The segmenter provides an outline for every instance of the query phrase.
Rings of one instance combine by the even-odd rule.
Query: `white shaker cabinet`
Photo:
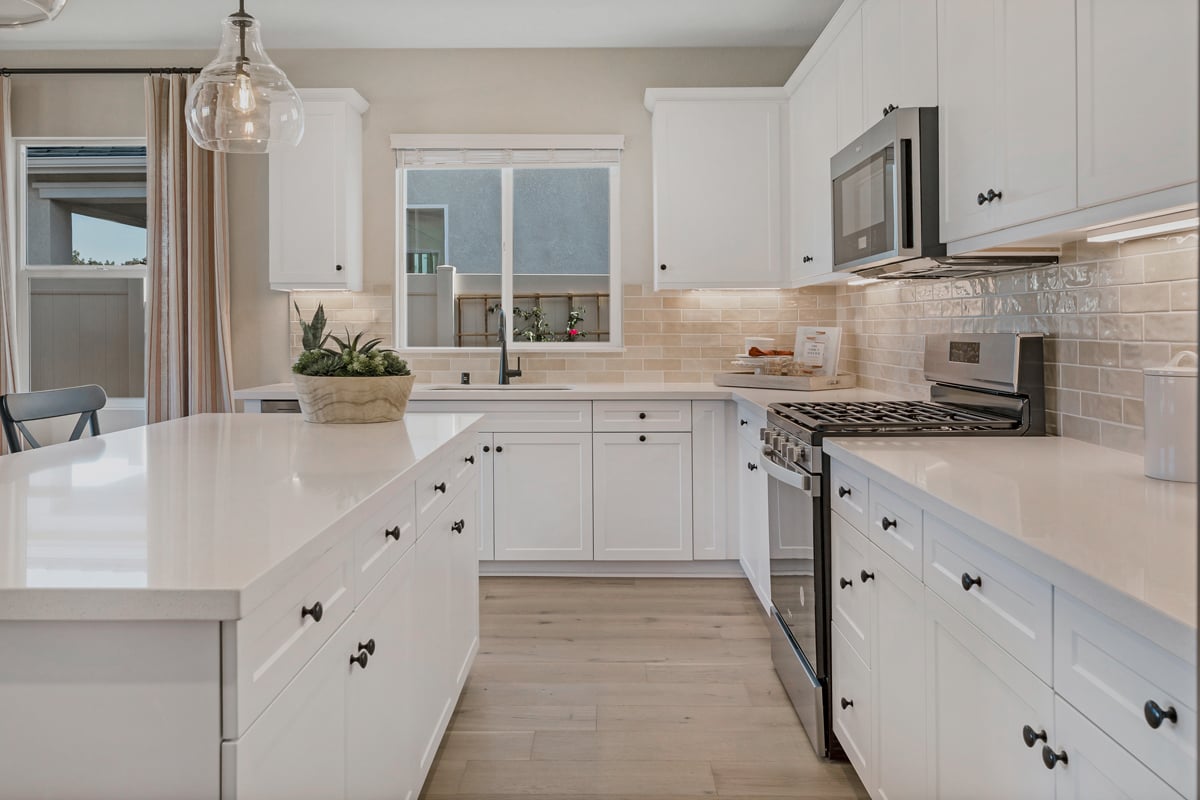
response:
[[[275,149],[269,155],[269,272],[271,289],[286,291],[302,289],[361,291],[363,270],[362,117],[368,107],[367,102],[353,89],[300,89],[305,111],[305,133],[298,146]]]
[[[493,432],[477,433],[477,451],[475,455],[479,462],[480,483],[479,504],[479,522],[476,533],[478,557],[479,561],[489,561],[495,559],[494,526],[494,481],[495,469]]]
[[[1197,181],[1197,0],[1157,0],[1133,3],[1126,0],[1078,0],[1076,24],[1078,55],[1078,204],[1084,207]]]
[[[789,102],[791,191],[790,196],[790,276],[793,283],[832,272],[832,244],[830,159],[837,151],[837,91],[833,61],[827,54],[804,79]]]
[[[655,288],[743,288],[780,286],[783,277],[782,236],[782,90],[771,90],[778,99],[754,99],[761,90],[718,90],[712,99],[661,99],[648,89],[646,106],[653,111],[652,132],[654,212]]]
[[[865,130],[863,107],[863,46],[861,12],[856,12],[839,34],[832,46],[830,54],[834,62],[836,81],[837,150],[847,146]]]
[[[1070,0],[938,0],[938,70],[941,233],[944,241],[954,241],[1076,209],[1074,2]]]
[[[592,433],[494,433],[494,500],[495,556],[497,560],[592,560],[593,554]]]
[[[767,477],[760,465],[760,447],[752,440],[745,436],[740,436],[735,466],[738,476],[740,535],[740,560],[744,571],[764,608],[770,609],[770,539],[768,513],[768,492]]]
[[[690,433],[641,433],[598,433],[593,436],[595,529],[594,534],[594,559],[599,560],[692,560],[692,458]]]
[[[867,0],[862,4],[863,110],[864,128],[868,128],[885,115],[885,110],[894,107],[928,107],[937,105],[937,0]]]

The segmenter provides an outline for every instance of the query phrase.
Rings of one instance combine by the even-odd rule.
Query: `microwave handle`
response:
[[[777,480],[793,488],[797,489],[811,497],[815,497],[819,493],[815,488],[812,476],[792,471],[778,465],[765,455],[760,458],[761,465],[769,478]]]
[[[896,187],[896,195],[893,200],[895,205],[897,225],[896,239],[899,252],[911,251],[914,246],[913,224],[914,174],[912,159],[913,139],[903,138],[898,141],[895,168],[898,174],[892,184]]]

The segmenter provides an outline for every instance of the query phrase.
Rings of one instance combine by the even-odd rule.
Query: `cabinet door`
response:
[[[863,98],[863,49],[861,12],[856,12],[838,35],[830,51],[835,62],[837,134],[835,152],[848,145],[864,131]]]
[[[479,645],[479,584],[477,540],[473,532],[478,525],[478,492],[473,486],[463,490],[450,507],[448,530],[443,533],[450,539],[450,566],[449,605],[452,648],[450,664],[455,681],[452,703],[456,702],[458,694],[466,680]],[[435,530],[430,534],[443,535]]]
[[[352,625],[346,622],[324,645],[273,702],[239,739],[222,743],[222,797],[250,800],[327,800],[346,797],[347,685],[351,667],[349,659],[355,652]]]
[[[415,684],[420,687],[412,710],[415,750],[418,756],[418,785],[424,780],[436,756],[440,739],[453,709],[452,686],[455,677],[450,666],[455,645],[452,639],[452,619],[449,598],[453,577],[450,532],[439,526],[440,516],[419,538],[415,547],[415,570],[413,607],[417,624],[414,651],[418,655]]]
[[[476,528],[476,538],[479,561],[489,561],[495,559],[494,528],[494,472],[493,433],[477,433],[477,447],[476,458],[480,461],[479,477],[480,481],[479,492],[479,516]]]
[[[883,117],[886,107],[921,107],[937,105],[937,0],[866,0],[862,6],[863,72],[863,116],[866,129]]]
[[[792,227],[791,276],[794,282],[816,275],[827,274],[832,271],[832,240],[830,160],[837,150],[837,105],[834,60],[828,55],[818,63],[804,80],[793,97],[790,107],[791,116],[793,181],[791,191]]]
[[[1053,724],[1053,697],[1051,689],[931,591],[926,589],[927,763],[927,797],[954,800],[970,797],[974,800],[1053,800],[1055,775],[1042,764],[1040,747],[1028,748],[1022,739],[1023,726],[1046,732],[1049,742],[1056,742]]]
[[[495,555],[498,560],[591,560],[593,556],[592,460],[592,433],[495,433],[494,438],[494,495]]]
[[[1195,0],[1161,0],[1133,3],[1123,0],[1077,0],[1078,94],[1078,193],[1080,206],[1090,206],[1197,180],[1197,4]]]
[[[660,101],[654,112],[652,133],[654,162],[655,289],[779,286],[781,275],[781,103],[770,101]]]
[[[1068,755],[1067,768],[1055,768],[1056,800],[1180,800],[1180,796],[1156,775],[1060,697],[1055,697],[1055,727],[1057,735],[1055,747]]]
[[[770,609],[770,536],[768,522],[768,496],[767,477],[759,465],[759,447],[739,436],[738,460],[734,466],[739,476],[740,558],[743,569],[765,609]]]
[[[994,189],[1003,196],[992,203],[996,208],[995,227],[1007,227],[1076,209],[1075,57],[1074,50],[1075,0],[997,0],[997,49],[1000,65],[997,118],[1000,132],[997,142],[997,172]]]
[[[729,532],[732,525],[729,486],[727,438],[730,434],[729,415],[730,404],[725,401],[692,401],[692,488],[693,542],[692,559],[726,559],[730,550]]]
[[[873,546],[864,536],[838,515],[833,514],[831,529],[831,595],[832,619],[840,628],[849,643],[868,666],[872,664],[871,646],[873,637],[871,630],[874,585],[869,578],[868,552]]]
[[[868,666],[853,649],[836,620],[831,629],[831,690],[833,729],[847,756],[863,783],[869,785],[874,780],[874,759],[871,750],[872,741],[871,730],[873,707],[871,672]]]
[[[348,677],[347,796],[356,800],[413,800],[420,789],[416,782],[418,737],[413,721],[413,711],[417,696],[417,661],[421,653],[416,649],[413,607],[416,554],[410,549],[391,569],[355,611],[350,623],[356,632],[349,643],[352,651],[362,647],[367,651],[367,667],[352,666]]]
[[[604,433],[593,436],[595,531],[594,559],[599,560],[692,560],[692,506],[691,433]]]
[[[925,609],[923,584],[875,545],[871,545],[868,556],[870,582],[873,594],[873,618],[872,665],[874,785],[870,795],[889,800],[923,800],[927,797],[925,768],[926,758]]]
[[[1001,122],[998,118],[996,97],[1001,67],[995,32],[995,0],[938,0],[938,21],[939,175],[940,231],[943,242],[949,242],[982,233],[993,228],[995,203],[978,203],[978,195],[996,187],[997,137]]]

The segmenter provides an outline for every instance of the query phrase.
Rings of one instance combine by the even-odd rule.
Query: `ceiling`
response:
[[[809,46],[833,14],[841,0],[247,0],[247,11],[261,20],[265,47],[270,48],[459,48]],[[0,50],[67,49],[151,49],[214,48],[220,36],[220,20],[236,9],[236,0],[71,0],[56,21],[0,32]]]

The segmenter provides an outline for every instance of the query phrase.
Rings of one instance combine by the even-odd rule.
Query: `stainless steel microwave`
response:
[[[831,159],[832,195],[833,261],[835,270],[858,272],[911,259],[932,258],[946,254],[938,233],[938,132],[937,107],[895,109]]]

